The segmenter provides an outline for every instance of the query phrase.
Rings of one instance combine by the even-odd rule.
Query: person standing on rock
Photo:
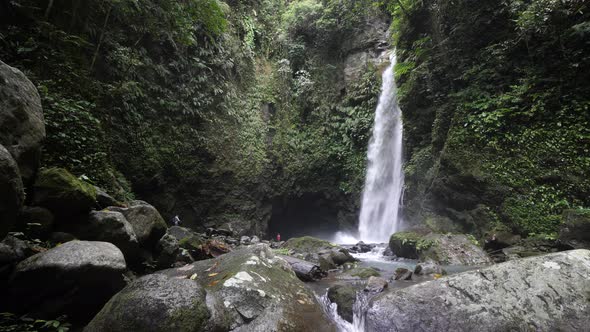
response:
[[[179,215],[175,215],[172,220],[172,224],[175,226],[180,226],[181,222],[181,221],[178,216]]]

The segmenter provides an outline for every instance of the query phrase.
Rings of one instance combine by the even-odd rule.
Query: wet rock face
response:
[[[586,331],[590,321],[590,250],[575,250],[507,262],[479,270],[462,273],[382,294],[372,301],[367,313],[367,331],[522,331],[527,330],[550,331]]]
[[[33,313],[38,317],[52,318],[64,314],[77,321],[88,321],[107,302],[109,298],[124,286],[123,274],[127,268],[123,255],[119,249],[111,243],[82,241],[72,241],[30,257],[19,263],[9,281],[8,297],[2,297],[2,308],[17,312],[28,312]]]
[[[0,239],[4,237],[12,227],[15,224],[18,213],[22,206],[24,201],[24,196],[23,185],[17,164],[10,153],[0,144]]]
[[[45,130],[44,121],[40,98],[34,85],[22,72],[0,61],[0,145],[4,145],[14,158],[17,164],[24,182],[27,183],[31,181],[38,167],[41,149],[41,144],[45,137]]]

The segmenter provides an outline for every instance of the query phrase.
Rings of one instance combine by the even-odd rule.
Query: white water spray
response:
[[[395,52],[391,53],[390,59],[391,63],[382,75],[383,79],[381,93],[376,111],[372,136],[368,149],[368,162],[361,208],[359,226],[360,239],[366,242],[387,242],[390,235],[398,230],[400,223],[399,213],[403,190],[404,181],[402,165],[402,138],[403,132],[401,112],[397,99],[397,93],[393,69],[396,63]]]

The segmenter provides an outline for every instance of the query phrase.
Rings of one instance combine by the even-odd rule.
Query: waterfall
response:
[[[400,223],[399,211],[402,198],[404,180],[402,166],[402,137],[403,133],[401,112],[397,100],[397,94],[393,69],[396,63],[395,52],[391,53],[389,67],[383,72],[381,93],[376,111],[372,135],[369,145],[367,155],[368,163],[362,199],[359,226],[360,239],[366,242],[387,242],[391,234],[397,231]]]

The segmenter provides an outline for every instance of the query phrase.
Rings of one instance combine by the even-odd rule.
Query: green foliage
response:
[[[588,86],[580,83],[589,80],[590,59],[587,44],[583,39],[589,17],[583,1],[566,2],[545,0],[496,2],[483,0],[476,8],[465,1],[436,0],[432,3],[414,2],[403,10],[397,4],[394,9],[396,37],[399,61],[400,99],[402,105],[409,160],[406,166],[408,210],[419,214],[435,180],[453,175],[465,178],[476,177],[482,183],[478,189],[469,189],[505,223],[522,234],[554,234],[559,224],[561,211],[570,206],[587,206],[590,189],[588,171],[590,143]],[[500,199],[492,192],[504,188]],[[409,71],[402,70],[410,64],[413,69]]]
[[[0,314],[0,331],[5,332],[13,331],[16,332],[66,332],[70,330],[71,324],[67,322],[67,318],[64,316],[58,318],[54,320],[44,320],[31,318],[27,316],[18,316],[12,313],[4,312]]]

